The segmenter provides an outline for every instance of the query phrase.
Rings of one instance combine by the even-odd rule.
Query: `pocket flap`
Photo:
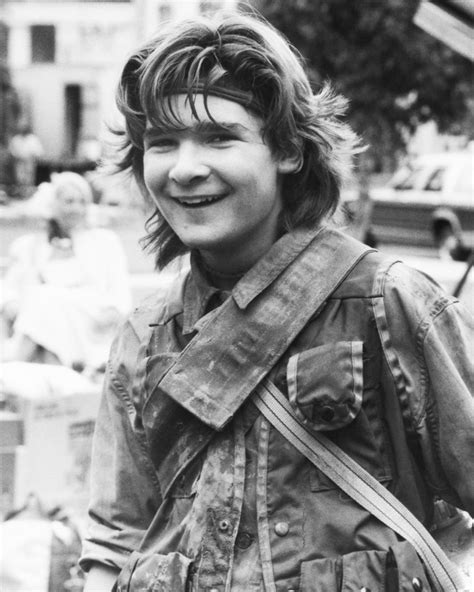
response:
[[[305,592],[358,592],[362,590],[385,590],[384,582],[386,551],[369,550],[353,552],[339,557],[325,558],[303,562],[301,568],[301,590]]]
[[[368,550],[354,552],[343,556],[342,567],[343,576],[341,590],[344,592],[358,592],[361,590],[385,590],[385,567],[387,551]]]
[[[407,541],[401,541],[391,547],[388,559],[388,564],[396,565],[398,580],[398,590],[401,592],[416,590],[417,589],[414,585],[414,581],[417,580],[419,590],[428,591],[432,589],[426,577],[425,569],[421,560],[412,544]]]
[[[309,427],[319,431],[326,431],[338,429],[352,422],[360,410],[362,402],[363,380],[363,343],[359,341],[344,341],[316,347],[293,356],[289,360],[287,368],[287,379],[289,399],[299,419]]]

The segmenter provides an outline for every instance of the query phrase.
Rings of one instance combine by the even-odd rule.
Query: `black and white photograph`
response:
[[[474,0],[0,0],[0,592],[474,592]]]

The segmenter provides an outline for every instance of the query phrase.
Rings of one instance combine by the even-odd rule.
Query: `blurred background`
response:
[[[345,221],[350,221],[359,237],[378,246],[398,244],[397,253],[421,255],[466,260],[473,245],[472,152],[474,103],[472,70],[474,3],[470,0],[400,0],[348,2],[342,0],[255,0],[246,3],[248,11],[255,7],[283,32],[304,56],[315,89],[327,78],[350,100],[349,119],[368,147],[356,164],[354,179],[343,191]],[[143,202],[128,179],[104,179],[95,173],[98,160],[107,154],[107,126],[117,122],[113,96],[119,71],[126,56],[141,40],[153,34],[163,21],[242,5],[235,0],[182,1],[148,0],[72,1],[0,0],[0,192],[2,236],[0,252],[0,269],[12,238],[34,221],[25,202],[54,171],[74,170],[92,181],[96,203],[101,206],[102,223],[112,218],[126,244],[132,272],[149,272],[153,266],[151,258],[143,256],[136,242],[137,234],[142,234]],[[117,210],[128,207],[125,225]]]
[[[432,275],[443,287],[473,309],[472,255],[474,243],[473,166],[474,142],[473,47],[474,2],[470,0],[358,0],[255,0],[242,3],[231,0],[186,1],[176,0],[0,0],[0,278],[6,273],[11,246],[19,236],[40,231],[44,223],[44,189],[54,172],[73,171],[87,178],[93,190],[92,218],[96,226],[112,229],[118,235],[125,253],[133,304],[168,280],[170,272],[155,273],[153,257],[144,253],[139,244],[150,209],[127,176],[105,177],[97,167],[111,149],[108,127],[119,122],[114,103],[115,85],[125,58],[142,40],[152,35],[164,21],[240,6],[247,10],[257,9],[287,36],[304,57],[315,91],[327,78],[350,102],[348,118],[368,148],[357,159],[353,177],[344,188],[336,222],[364,241]],[[22,513],[70,528],[69,545],[56,543],[57,554],[70,557],[70,566],[55,580],[69,583],[51,586],[51,570],[42,578],[55,590],[81,590],[81,576],[73,566],[86,502],[91,437],[103,374],[86,375],[76,369],[67,375],[45,373],[39,364],[7,367],[0,376],[0,458],[1,462],[0,511],[3,518]],[[4,590],[27,590],[12,581],[3,580]],[[29,543],[11,531],[9,535],[20,549]]]

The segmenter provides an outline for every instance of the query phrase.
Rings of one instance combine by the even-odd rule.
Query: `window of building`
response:
[[[59,4],[68,3],[75,3],[79,2],[84,3],[130,3],[135,0],[48,0],[48,3],[55,3]],[[31,4],[44,4],[44,0],[16,0],[16,2],[26,3]],[[0,6],[2,5],[2,1],[5,2],[5,0],[0,0]]]
[[[210,16],[222,8],[222,1],[216,0],[205,0],[200,2],[200,13],[206,16]]]
[[[71,157],[76,155],[82,126],[83,106],[83,90],[81,86],[77,84],[69,84],[65,86],[64,96],[65,104],[65,128],[66,154]]]
[[[32,63],[54,63],[55,61],[56,48],[55,27],[54,25],[33,25],[31,28],[31,59]]]
[[[7,61],[8,55],[8,44],[9,30],[7,26],[4,22],[0,21],[0,61]]]
[[[158,9],[158,14],[159,22],[165,21],[167,20],[171,20],[172,16],[172,7],[170,2],[163,2],[159,4]]]

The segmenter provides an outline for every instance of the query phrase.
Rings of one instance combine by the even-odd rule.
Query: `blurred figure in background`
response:
[[[22,189],[26,190],[36,185],[36,172],[38,160],[43,154],[43,148],[39,139],[32,131],[30,126],[24,123],[20,125],[17,133],[12,137],[9,147],[10,152],[14,160],[15,178],[16,182]]]
[[[6,274],[0,308],[4,322],[9,328],[10,336],[2,351],[2,361],[31,361],[62,364],[80,370],[84,368],[97,369],[106,361],[112,337],[118,323],[131,307],[131,299],[125,255],[118,238],[112,230],[91,227],[88,221],[88,210],[92,200],[92,192],[89,183],[81,176],[72,172],[53,174],[44,208],[48,208],[46,232],[24,235],[13,242],[10,251],[10,263]]]

